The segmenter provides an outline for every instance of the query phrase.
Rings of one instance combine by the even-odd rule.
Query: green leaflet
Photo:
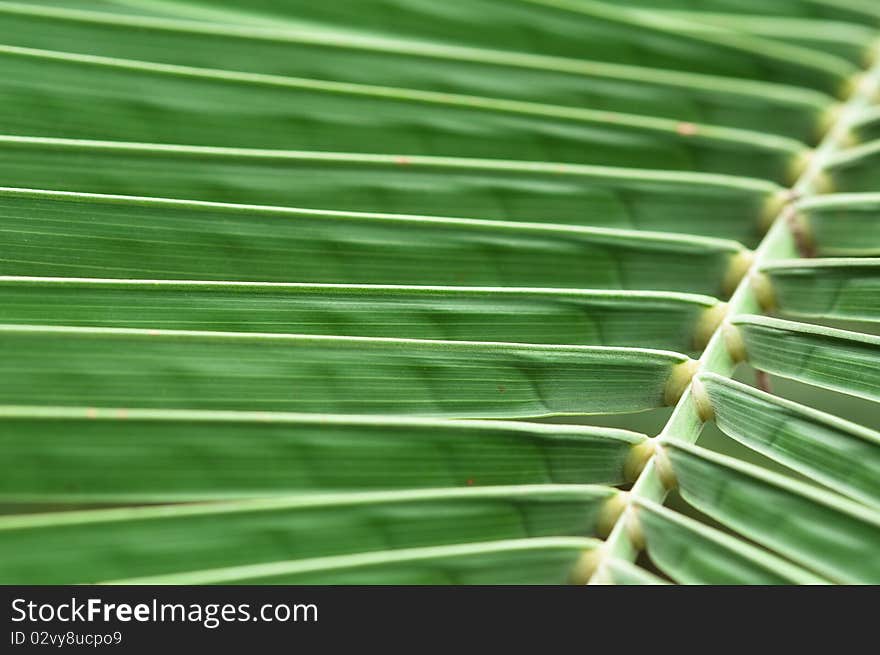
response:
[[[196,570],[251,565],[277,561],[419,547],[533,537],[591,535],[595,530],[602,507],[616,492],[611,488],[570,485],[553,487],[540,485],[303,496],[235,501],[219,503],[40,514],[0,517],[0,578],[6,584],[76,584],[121,578],[173,574]]]
[[[675,581],[682,584],[739,585],[813,584],[824,582],[822,579],[756,547],[647,500],[636,499],[637,519],[652,561]]]
[[[699,347],[698,338],[707,323],[711,328],[717,302],[713,298],[672,293],[543,289],[459,287],[403,287],[112,280],[57,278],[0,278],[0,322],[8,324],[148,328],[207,331],[282,333],[372,337],[644,347],[687,353]]]
[[[777,207],[780,188],[766,181],[693,173],[559,165],[528,162],[306,152],[243,150],[0,136],[0,174],[7,186],[14,187],[311,208],[505,220],[664,231],[733,239],[749,245],[758,241],[760,223]]]
[[[0,229],[4,242],[0,273],[7,275],[275,282],[657,289],[716,295],[723,289],[732,258],[743,251],[735,242],[685,236],[563,226],[234,205],[154,199],[0,189]]]
[[[742,32],[752,36],[773,39],[816,51],[820,51],[849,60],[859,66],[872,55],[872,46],[876,38],[874,30],[865,25],[809,18],[775,17],[763,15],[745,15],[733,13],[715,13],[708,11],[689,11],[662,11],[663,15],[677,20],[699,23],[699,26],[688,26],[687,30],[694,33],[705,33],[710,34],[716,30]]]
[[[774,0],[770,3],[763,0],[634,0],[628,4],[642,7],[696,11],[730,12],[732,14],[751,14],[757,16],[773,16],[812,19],[821,19],[816,22],[826,22],[830,20],[840,20],[880,25],[880,8],[871,0]]]
[[[763,454],[839,492],[869,504],[880,506],[880,434],[848,421],[760,391],[718,375],[702,373],[699,378],[708,395],[718,427],[728,435]]]
[[[722,127],[694,126],[684,129],[674,120],[515,101],[309,79],[281,77],[191,68],[0,46],[0,92],[15,100],[0,105],[0,119],[6,134],[215,146],[482,157],[701,171],[755,176],[785,182],[795,172],[806,150],[802,143],[786,138]]]
[[[859,195],[864,194],[865,200],[850,208],[835,204],[837,196],[830,196],[830,204],[826,206],[822,196],[807,201],[811,206],[814,201],[818,210],[823,211],[839,210],[854,219],[859,212],[871,211],[870,206],[876,207],[878,194],[874,193],[880,186],[880,175],[877,168],[880,163],[880,139],[843,150],[829,159],[824,174],[828,181],[828,186],[836,193],[841,192],[841,200],[846,199],[852,201],[859,201]],[[858,248],[857,244],[850,247]],[[874,248],[873,253],[879,252]]]
[[[799,227],[810,246],[821,257],[853,256],[880,256],[880,222],[876,219],[880,208],[880,194],[868,193],[856,194],[837,194],[826,196],[819,196],[801,201],[797,206],[797,219]]]
[[[624,467],[633,448],[647,437],[619,429],[495,421],[445,421],[397,416],[341,416],[255,412],[11,407],[0,407],[0,440],[7,455],[2,477],[3,502],[80,504],[85,502],[142,503],[218,500],[308,492],[537,484],[620,484],[625,480]]]
[[[555,537],[499,541],[436,547],[406,549],[311,559],[275,562],[257,565],[195,571],[173,575],[117,580],[111,584],[209,584],[372,585],[509,584],[513,585],[556,584],[577,581],[577,566],[580,560],[601,543],[591,538]]]
[[[880,582],[876,433],[707,373],[689,386],[694,369],[729,373],[745,358],[765,372],[880,401],[879,337],[743,314],[779,309],[782,315],[877,322],[876,258],[880,121],[873,92],[880,14],[876,0],[638,0],[627,5],[590,0],[38,0],[0,3],[0,94],[0,402],[0,505],[0,576],[28,581],[192,583],[663,583],[634,564],[643,537],[657,567],[682,582]],[[658,439],[611,428],[484,420],[630,412],[677,404]],[[691,445],[711,416],[737,441],[830,488],[812,487]],[[683,499],[740,538],[655,505],[677,481]],[[699,367],[682,353],[694,354],[713,335]],[[632,485],[629,497],[603,485]]]
[[[692,40],[704,47],[708,46],[722,53],[729,50],[738,53],[740,65],[749,63],[747,71],[742,68],[730,75],[778,81],[792,81],[797,85],[823,89],[832,92],[840,92],[840,76],[848,77],[854,73],[854,67],[843,59],[808,49],[753,37],[746,34],[729,31],[722,32],[702,33],[689,21],[666,17],[658,12],[638,12],[627,8],[623,10],[609,3],[589,0],[526,0],[533,3],[563,8],[590,18],[592,22],[605,20],[637,29],[643,34],[671,36],[678,35],[683,43]],[[719,63],[713,61],[713,70]]]
[[[629,9],[607,3],[576,0],[447,0],[441,11],[431,0],[415,0],[391,6],[381,0],[340,0],[327,7],[301,0],[279,4],[273,0],[222,0],[209,5],[151,4],[139,3],[142,14],[196,18],[217,23],[247,24],[289,28],[308,26],[411,39],[440,40],[454,44],[553,55],[776,81],[837,92],[841,80],[853,72],[853,68],[842,60],[808,50],[736,34],[724,35],[689,34],[689,24],[679,20],[663,20],[658,16],[644,16]],[[487,15],[492,17],[492,29],[485,29]]]
[[[543,415],[606,413],[637,411],[662,405],[672,368],[689,360],[684,356],[665,351],[599,347],[289,335],[0,325],[0,395],[7,404],[163,408],[218,409],[380,414],[397,413],[462,417],[530,417]]]
[[[610,559],[604,563],[603,570],[607,578],[607,583],[618,585],[657,585],[668,584],[668,582],[641,568],[625,560],[615,559]]]
[[[195,21],[47,7],[43,4],[0,3],[6,45],[209,68],[487,96],[638,114],[771,132],[806,141],[818,136],[822,113],[833,100],[823,94],[792,86],[575,59],[449,45],[444,39],[406,40],[340,31],[332,24],[317,30],[312,26],[293,28],[242,25],[239,21],[223,25]]]
[[[850,130],[851,136],[857,143],[870,143],[880,139],[880,111],[874,104],[866,109],[852,126]]]
[[[788,315],[876,322],[880,321],[880,258],[838,258],[834,259],[803,259],[774,262],[761,268],[769,278],[775,303],[781,313]]]
[[[818,386],[880,402],[880,368],[877,363],[880,352],[880,337],[853,332],[759,316],[737,316],[731,322],[738,327],[750,363],[758,369]]]
[[[684,499],[699,510],[750,539],[834,581],[845,583],[877,583],[880,579],[880,561],[875,555],[880,532],[880,514],[836,495],[683,442],[667,440],[664,448]]]

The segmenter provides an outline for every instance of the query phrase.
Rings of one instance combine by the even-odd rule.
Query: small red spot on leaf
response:
[[[506,387],[502,385],[498,385],[497,389],[500,393],[504,393],[506,391]]]
[[[691,136],[696,134],[698,130],[696,125],[692,123],[688,122],[679,122],[676,126],[676,131],[679,135],[684,136]]]
[[[466,485],[469,486],[473,486],[474,482],[475,481],[471,478],[470,478],[466,481]]]
[[[407,165],[411,163],[411,159],[408,157],[397,157],[394,162],[400,165]]]

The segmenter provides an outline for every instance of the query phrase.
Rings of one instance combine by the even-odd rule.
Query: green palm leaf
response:
[[[673,390],[677,370],[692,363],[683,354],[645,349],[376,338],[39,326],[0,326],[2,341],[0,363],[0,391],[10,404],[81,406],[216,409],[317,412],[329,410],[344,413],[387,413],[394,411],[431,416],[492,418],[641,411],[675,401]],[[490,392],[495,400],[484,402]]]
[[[771,395],[713,373],[698,377],[708,396],[714,418],[721,430],[735,439],[842,493],[880,507],[880,450],[880,434],[866,428]]]
[[[843,320],[877,322],[880,318],[880,258],[829,258],[822,259],[790,260],[765,266],[761,271],[768,276],[773,305],[779,305],[779,310],[785,314],[807,317],[825,317]]]
[[[831,158],[828,165],[826,177],[830,181],[830,186],[842,191],[853,192],[852,196],[840,200],[853,201],[857,205],[852,213],[858,217],[860,201],[859,194],[864,193],[865,200],[869,203],[876,199],[877,179],[876,168],[878,151],[880,151],[880,142],[875,140],[853,146],[841,151]],[[825,199],[821,198],[813,199],[821,210]],[[833,204],[839,201],[831,196],[829,209],[834,209]],[[853,142],[857,139],[850,137]],[[863,211],[869,211],[866,207]]]
[[[305,284],[55,278],[0,277],[0,302],[4,307],[4,319],[8,324],[159,328],[178,330],[202,330],[444,340],[483,341],[635,347],[643,347],[687,353],[702,347],[705,331],[713,329],[724,306],[711,297],[667,292],[546,289],[506,287],[451,287]]]
[[[818,136],[828,96],[788,84],[768,83],[586,60],[577,58],[499,51],[490,42],[474,47],[362,34],[328,25],[322,29],[250,25],[198,22],[185,15],[162,17],[113,12],[98,6],[86,10],[0,2],[0,12],[9,34],[5,44],[145,61],[294,77],[313,77],[349,82],[497,97],[615,111],[768,131],[803,140],[812,140]],[[640,105],[633,108],[632,97],[639,96]],[[871,35],[865,27],[857,36]]]
[[[6,134],[210,146],[320,150],[367,153],[395,152],[404,155],[433,154],[651,168],[668,168],[745,175],[760,167],[760,176],[780,182],[789,181],[808,149],[795,139],[744,130],[708,125],[693,126],[685,135],[678,121],[639,115],[403,88],[224,71],[0,46],[0,92],[17,94],[20,105],[0,105],[0,114]],[[99,115],[114,117],[99,130],[93,119]],[[242,124],[253,124],[256,129],[240,130]],[[41,100],[48,94],[54,98],[50,105]],[[381,130],[381,142],[373,137]],[[40,111],[22,111],[32,106]]]
[[[878,231],[874,215],[880,205],[880,196],[871,193],[837,194],[812,198],[799,203],[797,215],[794,220],[796,228],[801,231],[807,244],[807,250],[814,251],[820,256],[874,256],[880,253],[873,238]]]
[[[783,201],[783,191],[776,185],[763,180],[698,173],[567,165],[539,162],[296,151],[238,149],[6,136],[0,135],[0,170],[10,187],[173,198],[179,199],[326,209],[329,197],[334,210],[442,216],[488,220],[534,222],[683,233],[736,240],[752,246]],[[134,166],[138,175],[127,174]]]
[[[852,21],[872,26],[880,24],[880,9],[869,0],[777,0],[771,4],[760,0],[635,0],[632,4],[642,7],[649,8],[693,11],[697,9],[701,9],[712,12],[728,12],[733,15],[800,18],[817,18]],[[826,21],[815,21],[821,25]]]
[[[499,421],[445,421],[397,416],[373,416],[214,411],[128,409],[124,410],[4,406],[2,442],[17,464],[6,476],[1,501],[13,503],[65,504],[225,500],[246,497],[353,490],[368,490],[590,482],[617,485],[633,479],[644,456],[646,436],[621,429]]]
[[[226,568],[262,560],[301,559],[407,548],[497,540],[594,533],[614,489],[576,485],[554,486],[533,485],[524,487],[500,487],[301,496],[155,508],[98,510],[6,518],[0,525],[5,563],[13,566],[0,565],[4,580],[58,583],[185,572],[194,569]],[[45,569],[42,551],[55,550],[54,568]],[[22,561],[21,554],[32,553],[31,562]]]
[[[668,584],[666,581],[625,560],[613,559],[606,561],[604,571],[608,576],[607,583],[618,585],[659,585]]]
[[[415,0],[393,12],[386,12],[380,0],[347,0],[327,8],[302,0],[292,2],[223,0],[210,3],[138,3],[133,10],[126,4],[125,13],[178,17],[222,24],[248,24],[292,29],[309,26],[419,40],[434,40],[461,45],[577,58],[624,64],[646,64],[662,68],[797,83],[802,86],[837,89],[844,78],[854,70],[841,59],[740,34],[706,36],[687,32],[688,23],[633,11],[590,0],[518,0],[512,3],[502,0],[453,0],[444,12],[426,0]],[[493,18],[491,30],[484,29],[487,15]],[[85,2],[79,6],[94,7],[95,3]]]
[[[880,574],[877,558],[872,556],[880,523],[880,512],[843,499],[835,495],[691,445],[669,439],[667,450],[672,472],[684,498],[706,514],[732,526],[743,534],[791,559],[839,582],[856,583],[874,581]]]
[[[880,337],[836,329],[756,316],[733,317],[732,324],[738,328],[734,341],[741,339],[748,359],[757,368],[779,375],[792,378],[823,387],[873,400],[880,401],[880,371],[875,365],[880,353]]]
[[[453,285],[672,290],[716,295],[736,282],[746,250],[735,241],[619,229],[479,220],[225,204],[0,188],[0,227],[5,237],[5,273],[13,275],[63,275],[76,277],[281,282]]]
[[[522,585],[548,583],[560,584],[580,581],[570,573],[578,568],[580,560],[591,555],[600,543],[594,539],[579,537],[540,538],[484,542],[360,553],[353,555],[281,561],[264,564],[193,571],[185,573],[103,581],[112,584],[304,584],[378,585],[505,584]]]
[[[880,583],[880,423],[880,264],[880,10],[872,0],[639,0],[623,6],[596,0],[405,0],[380,0],[39,0],[0,3],[0,235],[0,508],[0,582],[9,584],[150,583],[175,584],[773,584]]]
[[[650,501],[640,500],[637,505],[638,522],[647,551],[660,568],[678,582],[684,584],[815,584],[823,582],[821,579],[783,560],[694,520],[689,519]]]

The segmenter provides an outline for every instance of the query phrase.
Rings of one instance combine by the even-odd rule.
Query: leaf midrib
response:
[[[780,212],[756,250],[751,265],[729,300],[727,317],[717,328],[700,358],[695,376],[704,373],[731,375],[736,365],[728,353],[724,335],[730,318],[760,306],[751,282],[752,277],[775,254],[784,249],[795,255],[797,250],[787,221],[791,206],[789,202]],[[824,137],[807,166],[792,188],[792,199],[815,194],[814,185],[819,181],[827,166],[835,160],[835,155],[853,123],[870,103],[880,81],[880,59],[865,72],[864,79],[850,99],[844,104],[837,121]],[[665,440],[670,439],[687,444],[694,444],[699,437],[704,423],[698,416],[691,385],[689,383],[666,424],[654,441],[660,448]],[[623,511],[609,534],[590,583],[599,583],[603,578],[603,561],[613,558],[634,561],[638,553],[627,530],[627,521],[633,520],[629,511]],[[668,493],[660,478],[655,450],[630,491],[631,498],[642,498],[661,503]]]

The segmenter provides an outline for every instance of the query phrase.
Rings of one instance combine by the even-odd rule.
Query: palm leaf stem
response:
[[[807,166],[791,189],[790,202],[782,208],[754,253],[753,261],[729,300],[727,317],[748,313],[762,313],[759,299],[752,280],[764,264],[773,259],[799,256],[796,237],[791,228],[789,219],[792,214],[791,202],[802,197],[814,195],[824,186],[825,168],[839,152],[853,125],[870,105],[880,82],[880,61],[875,61],[866,72],[857,88],[843,106],[836,123],[831,127],[814,152]],[[610,574],[604,570],[606,562],[618,560],[633,562],[639,554],[639,546],[632,537],[637,533],[631,526],[636,520],[632,501],[642,499],[661,503],[670,491],[665,480],[663,444],[668,438],[693,444],[699,438],[704,422],[694,385],[688,384],[662,431],[652,440],[654,447],[630,492],[626,507],[621,511],[598,557],[593,557],[595,568],[589,582],[593,584],[609,579]],[[738,360],[728,352],[725,335],[732,327],[726,318],[716,329],[695,368],[696,373],[713,373],[731,377]]]

